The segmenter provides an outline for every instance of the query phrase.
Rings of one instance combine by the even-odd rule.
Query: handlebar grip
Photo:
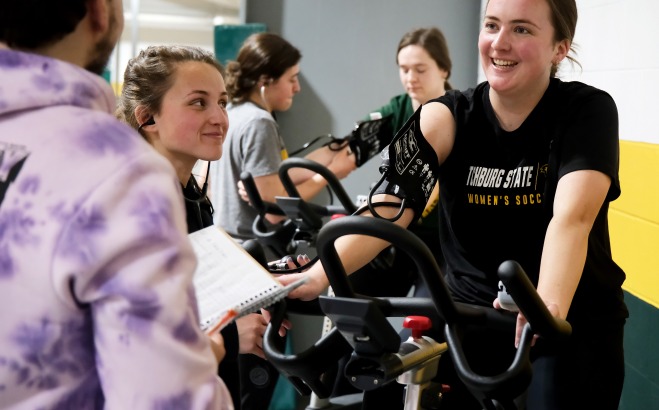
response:
[[[335,174],[331,172],[328,168],[314,161],[304,158],[288,158],[281,163],[279,169],[279,177],[286,191],[290,197],[300,197],[299,193],[288,172],[292,168],[301,168],[310,170],[322,176],[327,182],[339,201],[348,213],[353,213],[357,210],[357,206],[351,201],[349,196]]]
[[[335,327],[321,339],[303,351],[292,354],[285,353],[285,346],[282,339],[277,335],[286,312],[286,299],[273,306],[271,322],[267,325],[263,340],[263,350],[266,357],[293,385],[301,395],[307,395],[312,391],[320,398],[327,398],[331,395],[333,381],[323,381],[322,376],[326,370],[337,363],[341,357],[351,352],[352,348]]]
[[[504,283],[508,291],[536,334],[549,339],[563,339],[568,337],[571,333],[571,325],[566,321],[562,319],[553,317],[549,311],[521,266],[515,261],[509,260],[504,262],[499,266],[498,273],[499,277]]]
[[[264,203],[260,195],[256,186],[252,175],[248,172],[242,172],[240,175],[240,180],[241,180],[252,205],[258,212],[260,214],[265,214],[266,212]]]
[[[274,204],[265,202],[261,197],[252,175],[248,172],[245,171],[240,174],[240,179],[243,183],[246,192],[251,204],[257,211],[259,215],[263,217],[267,213],[281,215],[285,215],[281,209]]]
[[[448,322],[458,321],[459,317],[464,317],[466,321],[471,312],[459,312],[451,296],[435,258],[427,246],[419,237],[402,227],[383,219],[360,216],[346,216],[327,223],[320,231],[317,240],[317,250],[331,286],[337,296],[348,297],[355,297],[355,293],[350,284],[334,244],[339,237],[353,234],[370,236],[385,240],[398,249],[407,254],[414,263],[420,276],[424,281],[436,308],[437,314]]]

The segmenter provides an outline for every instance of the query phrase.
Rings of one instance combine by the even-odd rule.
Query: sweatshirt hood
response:
[[[115,108],[115,98],[111,88],[103,78],[73,64],[40,55],[12,50],[0,44],[0,116],[6,115],[25,110],[30,110],[59,105],[71,105],[106,112],[112,114]]]

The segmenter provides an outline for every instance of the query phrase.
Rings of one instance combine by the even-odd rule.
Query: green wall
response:
[[[626,292],[625,300],[631,313],[625,328],[625,382],[619,410],[644,410],[659,409],[659,309]]]

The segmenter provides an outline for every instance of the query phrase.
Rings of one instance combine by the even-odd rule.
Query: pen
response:
[[[225,315],[213,326],[206,333],[207,335],[211,335],[221,329],[232,320],[238,316],[238,312],[234,309],[229,309]]]

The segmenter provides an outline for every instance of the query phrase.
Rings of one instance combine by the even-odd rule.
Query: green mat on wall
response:
[[[214,48],[216,57],[221,64],[226,65],[229,60],[235,60],[238,52],[244,40],[251,34],[266,31],[266,25],[261,23],[251,23],[240,25],[217,25],[214,29]]]

